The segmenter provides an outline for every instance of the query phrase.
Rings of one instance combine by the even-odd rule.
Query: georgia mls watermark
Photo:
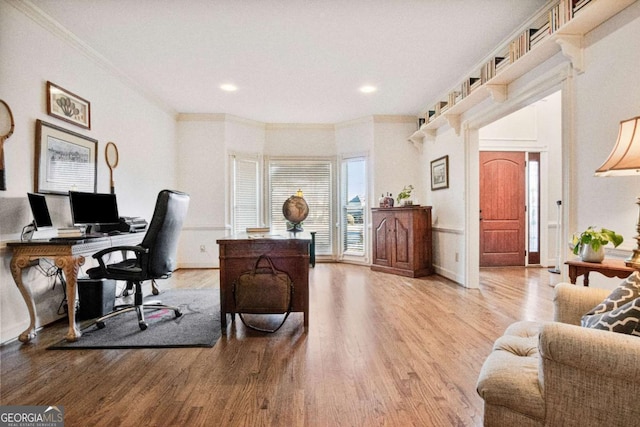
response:
[[[0,406],[0,427],[64,427],[64,410],[62,406]]]

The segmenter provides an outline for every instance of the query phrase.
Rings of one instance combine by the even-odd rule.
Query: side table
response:
[[[584,286],[589,286],[589,273],[593,271],[610,278],[614,277],[625,278],[629,276],[635,269],[631,267],[626,267],[624,260],[614,259],[605,259],[600,263],[584,262],[578,259],[565,262],[569,269],[569,277],[572,284],[576,284],[577,276],[585,275],[583,281]]]

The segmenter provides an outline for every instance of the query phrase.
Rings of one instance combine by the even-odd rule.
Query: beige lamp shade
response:
[[[640,116],[620,122],[618,138],[613,150],[605,162],[596,171],[596,176],[616,176],[640,174]]]
[[[596,176],[614,176],[635,175],[640,174],[640,116],[625,121],[621,121],[617,140],[613,150],[605,162],[596,171]],[[638,242],[630,257],[625,260],[626,265],[640,270],[640,215],[639,215],[636,228],[638,234],[635,238]],[[640,198],[638,198],[636,204],[640,207]]]

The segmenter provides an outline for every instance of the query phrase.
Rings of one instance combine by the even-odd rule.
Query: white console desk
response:
[[[43,240],[19,241],[7,242],[7,247],[11,249],[13,254],[10,264],[11,273],[18,288],[26,303],[30,317],[30,325],[19,337],[20,342],[28,342],[36,337],[36,307],[30,290],[23,281],[23,269],[33,265],[32,261],[42,258],[52,258],[56,266],[62,270],[65,276],[69,327],[66,339],[71,342],[77,341],[81,334],[75,320],[75,309],[78,271],[85,261],[85,256],[91,256],[98,251],[110,247],[116,246],[137,245],[142,241],[145,232],[138,233],[127,233],[111,236],[81,240],[55,241]]]

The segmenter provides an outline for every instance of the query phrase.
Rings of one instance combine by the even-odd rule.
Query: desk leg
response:
[[[76,324],[75,317],[76,294],[77,286],[77,279],[79,268],[84,264],[85,260],[84,256],[77,255],[79,256],[61,256],[56,258],[55,261],[56,266],[62,269],[65,275],[69,326],[68,332],[65,339],[69,342],[74,342],[78,340],[81,335],[81,333]]]
[[[586,271],[584,274],[583,285],[585,286],[589,286],[589,271]]]
[[[30,341],[36,337],[36,307],[31,293],[29,289],[25,287],[22,278],[23,269],[31,265],[31,258],[28,256],[19,256],[13,256],[10,262],[10,269],[14,280],[28,308],[30,319],[29,327],[19,335],[19,341],[25,343]]]

